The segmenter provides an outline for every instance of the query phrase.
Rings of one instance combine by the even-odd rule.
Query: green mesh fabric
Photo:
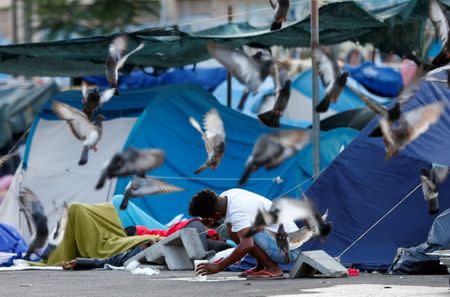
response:
[[[133,56],[126,62],[131,66],[177,67],[198,62],[209,58],[205,45],[211,41],[224,43],[236,47],[251,44],[267,47],[274,45],[289,47],[310,47],[310,16],[302,20],[288,25],[279,31],[271,32],[266,28],[255,28],[248,24],[230,24],[190,34],[181,31],[175,26],[163,28],[155,28],[128,33],[130,41],[129,48],[133,48],[141,42],[145,42],[145,48]],[[428,0],[410,0],[387,6],[380,6],[368,12],[361,4],[351,1],[333,2],[321,7],[319,12],[320,28],[320,42],[325,45],[335,44],[349,40],[365,43],[369,42],[384,51],[398,53],[402,55],[417,53],[422,41],[424,24],[428,14]],[[114,35],[60,41],[0,46],[0,72],[15,74],[51,76],[78,76],[104,73],[104,62],[107,55],[108,47]],[[450,4],[450,0],[445,0],[445,4]]]

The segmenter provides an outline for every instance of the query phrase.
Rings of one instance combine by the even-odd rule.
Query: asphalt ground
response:
[[[450,296],[449,283],[449,276],[396,276],[376,274],[362,274],[356,277],[340,278],[323,278],[268,280],[246,280],[237,278],[238,273],[221,273],[210,277],[205,281],[195,281],[193,271],[161,271],[159,275],[146,276],[134,275],[127,271],[15,271],[11,272],[0,272],[0,296],[94,296],[159,296],[176,297],[199,296],[247,296],[251,297],[268,296],[372,296],[380,297],[387,296]]]

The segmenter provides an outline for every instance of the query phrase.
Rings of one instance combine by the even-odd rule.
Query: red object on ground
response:
[[[348,268],[348,274],[350,277],[359,276],[359,270],[357,269],[352,268]]]
[[[168,230],[150,229],[144,226],[136,226],[136,231],[137,235],[158,235],[164,237],[166,237],[170,235],[183,228],[192,221],[195,220],[200,220],[199,219],[192,219],[176,223],[170,228]],[[220,240],[220,236],[219,235],[215,230],[211,229],[207,231],[207,237],[210,238],[217,239],[215,240]]]

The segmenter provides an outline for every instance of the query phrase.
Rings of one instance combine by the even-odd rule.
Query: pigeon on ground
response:
[[[246,99],[250,93],[255,94],[258,90],[260,86],[271,73],[273,71],[274,63],[272,59],[263,62],[262,65],[258,65],[253,58],[242,51],[237,49],[231,49],[219,44],[213,43],[209,43],[207,47],[209,54],[226,68],[232,76],[233,76],[242,84],[246,87],[239,104],[238,109],[242,110],[245,104]]]
[[[269,127],[278,128],[280,127],[280,118],[283,112],[286,108],[288,104],[290,96],[291,81],[287,80],[278,95],[277,100],[272,110],[263,113],[258,115],[259,120],[264,124]]]
[[[27,188],[23,188],[19,194],[19,198],[20,210],[23,211],[29,227],[33,235],[24,259],[29,260],[31,255],[44,246],[47,240],[49,233],[47,222],[47,217],[45,214],[43,206],[41,202],[35,194],[31,190]]]
[[[246,183],[252,173],[262,167],[268,170],[275,168],[281,164],[282,162],[296,154],[300,150],[309,142],[309,134],[306,130],[298,129],[294,129],[290,130],[284,130],[273,133],[265,134],[259,137],[254,146],[251,154],[246,161],[245,170],[239,182],[239,186]]]
[[[82,94],[82,110],[89,120],[93,120],[92,117],[93,113],[99,109],[100,107],[111,99],[115,92],[115,89],[108,89],[99,94],[97,87],[89,92],[87,84],[84,81],[81,86]]]
[[[107,162],[102,170],[101,175],[96,186],[97,191],[104,186],[106,179],[111,179],[115,177],[136,175],[141,177],[145,177],[145,173],[158,167],[165,161],[165,152],[159,149],[152,149],[138,150],[130,147],[125,151],[117,153]]]
[[[304,197],[303,199],[299,199],[281,198],[274,200],[270,210],[260,209],[258,212],[254,222],[247,234],[244,236],[248,237],[252,236],[258,232],[262,231],[266,226],[283,223],[283,222],[303,220],[307,228],[313,232],[313,234],[317,234],[322,237],[327,236],[331,230],[331,224],[325,221],[308,198]]]
[[[225,146],[225,132],[223,122],[220,115],[216,109],[212,109],[206,113],[203,120],[204,132],[199,123],[192,117],[188,117],[191,124],[201,135],[204,142],[206,151],[208,155],[208,157],[204,164],[199,167],[195,172],[196,175],[209,167],[214,170],[218,167],[224,154]]]
[[[125,190],[124,197],[120,206],[120,210],[125,210],[127,207],[129,199],[135,197],[140,197],[152,195],[169,193],[183,191],[184,189],[178,187],[170,184],[148,176],[144,177],[134,177],[127,185]]]
[[[430,170],[427,168],[422,168],[420,178],[421,176],[422,189],[425,199],[428,203],[429,208],[429,212],[431,215],[435,214],[439,212],[439,207],[438,198],[439,186],[447,179],[449,172],[449,168],[446,166],[435,166]]]
[[[386,116],[380,119],[380,125],[383,136],[386,149],[386,159],[388,160],[393,156],[397,155],[399,151],[429,129],[430,126],[438,121],[444,110],[444,104],[439,102],[437,103],[429,104],[423,107],[406,112],[401,115],[398,126],[393,126],[393,125]]]
[[[123,67],[127,59],[133,54],[140,50],[144,47],[144,43],[142,43],[132,51],[125,55],[124,54],[127,49],[128,43],[128,39],[126,35],[121,35],[116,37],[109,46],[108,56],[105,64],[106,70],[106,75],[107,79],[111,86],[115,91],[114,95],[118,95],[118,74],[119,70]]]
[[[55,113],[60,119],[65,120],[68,124],[74,136],[78,139],[83,142],[83,148],[81,156],[78,165],[85,165],[88,161],[88,151],[92,149],[97,152],[97,145],[101,138],[103,129],[102,125],[102,121],[105,119],[103,115],[98,115],[93,124],[84,113],[66,104],[59,102],[54,101],[52,108]]]
[[[447,65],[450,61],[450,40],[449,36],[450,34],[450,30],[449,21],[447,16],[448,12],[446,8],[437,0],[430,0],[429,5],[429,17],[435,29],[436,34],[441,43],[440,53],[431,62],[433,66],[440,66]]]
[[[272,7],[275,11],[274,19],[272,23],[270,31],[278,30],[282,28],[282,23],[287,21],[287,16],[289,9],[290,4],[290,0],[269,0],[270,3]]]
[[[325,95],[321,102],[316,106],[315,110],[319,113],[323,113],[327,111],[331,103],[332,102],[336,102],[340,94],[344,88],[346,84],[347,78],[349,74],[346,72],[341,73],[338,64],[336,60],[330,52],[321,47],[317,47],[312,54],[314,54],[318,64],[318,70],[322,81],[325,88]]]

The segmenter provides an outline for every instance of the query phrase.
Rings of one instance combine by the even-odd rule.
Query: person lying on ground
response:
[[[218,252],[232,247],[223,240],[221,240],[219,235],[213,230],[208,230],[202,222],[198,218],[185,221],[174,224],[169,230],[161,230],[155,229],[151,230],[143,226],[131,226],[124,229],[128,236],[143,235],[158,235],[162,237],[166,237],[179,230],[185,228],[195,228],[199,234],[202,244],[206,251],[214,251],[207,254],[211,255]],[[100,259],[78,258],[66,262],[62,265],[64,270],[84,270],[102,268],[107,264],[118,267],[123,266],[126,261],[139,253],[152,244],[147,242],[147,244],[143,244],[124,252],[105,259]]]
[[[282,252],[277,246],[275,239],[265,231],[257,233],[254,237],[245,237],[255,219],[257,213],[260,208],[270,209],[272,202],[266,198],[254,193],[244,190],[235,188],[224,192],[219,195],[208,189],[203,190],[194,195],[189,206],[189,215],[194,216],[201,217],[204,222],[214,223],[224,218],[224,222],[227,226],[230,238],[238,244],[234,251],[229,256],[218,263],[204,263],[199,265],[197,271],[199,274],[206,275],[217,273],[223,270],[232,264],[239,261],[248,254],[252,255],[256,259],[257,265],[252,269],[247,271],[240,275],[249,279],[268,278],[281,278],[283,275],[283,271],[278,264],[284,263],[285,259]],[[300,253],[300,244],[290,246],[289,257],[291,261],[295,261]],[[298,230],[297,225],[292,221],[283,222],[286,233],[294,232]],[[277,233],[278,226],[268,226],[267,228]]]

